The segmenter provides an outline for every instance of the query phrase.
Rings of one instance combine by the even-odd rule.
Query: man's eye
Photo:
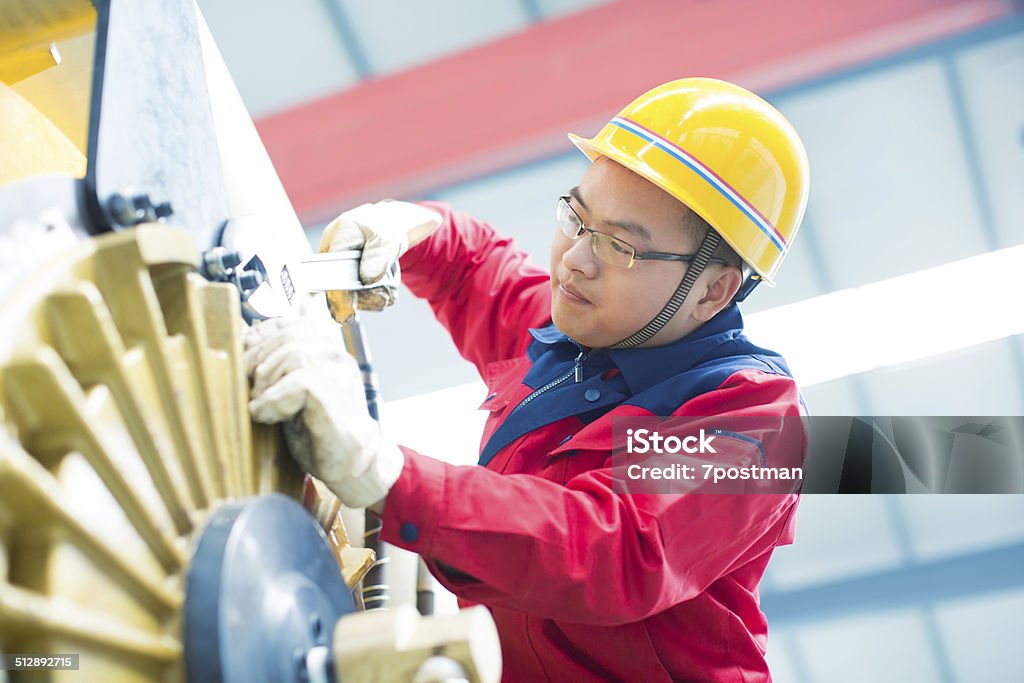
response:
[[[629,255],[632,253],[632,249],[620,242],[615,239],[610,240],[613,249],[622,254]]]

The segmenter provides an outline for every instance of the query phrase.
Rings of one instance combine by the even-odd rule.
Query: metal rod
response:
[[[417,582],[416,603],[417,609],[421,615],[426,616],[433,615],[435,610],[435,579],[427,567],[423,558],[419,556],[417,566]]]
[[[364,535],[364,547],[373,550],[377,560],[363,579],[362,599],[366,611],[385,609],[390,599],[388,592],[386,567],[387,563],[386,546],[379,538],[382,522],[378,516],[367,509],[365,516],[365,527],[368,531]],[[368,411],[371,417],[379,422],[379,412],[378,401],[379,393],[377,376],[373,369],[368,343],[357,312],[349,321],[342,325],[342,330],[345,346],[356,360],[362,373]]]

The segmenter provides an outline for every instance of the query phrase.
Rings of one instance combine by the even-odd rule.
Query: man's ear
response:
[[[707,322],[730,303],[742,284],[742,274],[739,268],[732,266],[718,266],[713,270],[709,268],[703,275],[709,276],[711,279],[705,290],[704,295],[698,302],[691,316],[702,323]]]

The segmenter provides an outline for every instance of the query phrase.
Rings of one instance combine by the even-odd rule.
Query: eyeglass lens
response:
[[[581,220],[569,205],[565,198],[560,198],[556,211],[556,220],[561,231],[569,238],[576,239],[580,237],[584,231],[588,232],[592,249],[596,256],[607,263],[624,267],[628,267],[632,264],[635,252],[632,247],[609,235],[591,230],[583,225]]]

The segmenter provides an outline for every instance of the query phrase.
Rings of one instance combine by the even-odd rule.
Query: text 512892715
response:
[[[79,670],[79,654],[0,654],[0,670],[15,671],[44,671],[67,670]]]

